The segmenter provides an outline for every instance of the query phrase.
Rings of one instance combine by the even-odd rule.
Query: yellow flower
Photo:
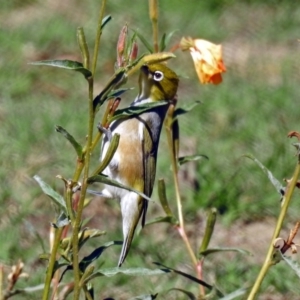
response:
[[[222,45],[216,45],[208,41],[200,39],[182,38],[180,45],[183,50],[189,50],[192,56],[197,74],[201,83],[205,84],[208,83],[218,84],[222,82],[222,78],[221,73],[225,72],[226,70],[225,66],[222,59]]]

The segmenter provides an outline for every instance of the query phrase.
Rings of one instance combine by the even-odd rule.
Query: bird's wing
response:
[[[143,193],[149,197],[151,197],[152,192],[155,179],[156,167],[156,161],[157,149],[158,145],[154,142],[148,125],[146,121],[143,131],[143,136],[142,147],[143,153],[144,185],[144,189]],[[148,204],[148,200],[143,199],[142,227],[145,225],[145,220]]]

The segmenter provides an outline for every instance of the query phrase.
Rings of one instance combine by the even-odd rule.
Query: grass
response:
[[[199,247],[207,208],[216,206],[220,213],[219,222],[224,233],[239,221],[242,227],[258,221],[263,223],[277,215],[279,210],[279,196],[255,164],[242,156],[247,153],[253,154],[269,168],[279,180],[291,176],[295,163],[294,150],[286,136],[288,131],[297,130],[299,117],[297,107],[300,73],[298,61],[298,39],[300,8],[287,1],[277,4],[271,1],[262,4],[256,1],[224,1],[222,5],[207,4],[196,0],[183,7],[180,0],[166,1],[160,1],[161,32],[169,32],[175,29],[174,42],[184,35],[206,38],[224,45],[225,62],[228,70],[221,86],[199,86],[195,77],[192,62],[186,54],[177,52],[178,58],[169,64],[182,76],[179,93],[180,105],[190,104],[199,99],[202,103],[190,113],[181,117],[182,148],[186,154],[206,154],[210,159],[186,166],[182,171],[181,182],[185,213],[194,247]],[[42,3],[38,1],[11,1],[0,13],[0,38],[3,42],[0,51],[0,114],[1,126],[0,137],[2,164],[0,171],[0,235],[1,245],[0,256],[3,264],[10,265],[22,258],[31,277],[24,285],[40,284],[45,268],[37,257],[43,250],[38,236],[42,238],[46,251],[49,224],[54,216],[54,209],[31,177],[37,173],[47,182],[61,191],[63,186],[55,177],[58,173],[70,179],[75,163],[76,155],[67,142],[53,130],[55,125],[62,125],[80,141],[84,141],[87,128],[86,86],[80,75],[49,68],[40,68],[28,65],[30,61],[52,58],[80,59],[76,38],[76,27],[84,26],[90,47],[94,38],[98,4],[94,0],[85,5],[80,1]],[[151,262],[157,260],[192,273],[186,264],[188,260],[182,247],[173,247],[180,244],[180,239],[170,227],[164,224],[147,227],[134,242],[127,266],[153,266]],[[97,73],[96,91],[100,91],[107,79],[112,74],[115,57],[111,54],[114,50],[119,29],[126,21],[133,28],[150,36],[151,31],[146,2],[131,11],[123,1],[109,1],[107,13],[112,14],[113,20],[104,32]],[[254,253],[254,262],[249,263],[245,257],[233,255],[231,260],[212,258],[208,265],[207,280],[218,284],[227,292],[252,283],[258,271],[258,261],[266,252]],[[128,297],[146,292],[156,292],[177,286],[184,287],[188,282],[175,276],[165,278],[137,279],[120,277],[110,280],[99,280],[98,291],[103,296]],[[121,237],[118,206],[117,202],[94,200],[85,214],[93,217],[89,226],[107,230],[107,236],[91,243],[90,250],[104,242]],[[284,280],[291,272],[282,264],[273,268],[264,283],[263,294],[290,300],[297,292],[297,278]],[[168,197],[173,200],[173,193],[169,162],[163,133],[161,144],[157,178],[165,176],[168,186]],[[104,263],[101,259],[97,265],[115,266],[120,249],[116,247],[107,252]],[[293,202],[286,228],[298,219],[299,209]],[[163,214],[157,205],[151,205],[148,219]],[[136,95],[136,89],[124,97],[124,106]],[[269,243],[272,232],[272,226],[267,229],[265,244]],[[97,163],[99,153],[95,153],[92,160]],[[136,80],[127,84],[136,87]],[[157,200],[157,192],[152,197]],[[157,231],[161,234],[152,236]]]

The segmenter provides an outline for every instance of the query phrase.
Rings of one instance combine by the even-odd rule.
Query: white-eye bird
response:
[[[120,134],[120,138],[118,147],[112,159],[109,164],[103,172],[107,176],[146,195],[151,198],[156,172],[156,167],[157,153],[162,125],[169,106],[168,103],[165,105],[154,107],[138,115],[115,121],[110,125],[109,130],[113,136],[116,133]],[[140,70],[139,83],[139,94],[130,106],[137,106],[146,103],[165,100],[169,102],[174,99],[176,94],[179,80],[176,73],[163,64],[157,63],[155,64],[143,65]],[[148,200],[146,200],[134,192],[108,185],[107,184],[101,194],[105,197],[119,199],[121,207],[122,218],[123,238],[124,240],[118,264],[119,268],[124,261],[129,251],[136,227],[141,217],[142,219],[142,226],[144,226],[148,203]],[[105,157],[111,139],[106,135],[103,140],[101,158]]]

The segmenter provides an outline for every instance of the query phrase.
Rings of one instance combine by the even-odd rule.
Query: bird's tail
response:
[[[133,238],[136,228],[143,211],[143,203],[142,205],[143,200],[137,194],[130,192],[126,196],[122,198],[121,203],[122,219],[123,219],[122,223],[123,231],[123,238],[124,240],[120,256],[118,264],[118,268],[122,265],[129,251]]]

